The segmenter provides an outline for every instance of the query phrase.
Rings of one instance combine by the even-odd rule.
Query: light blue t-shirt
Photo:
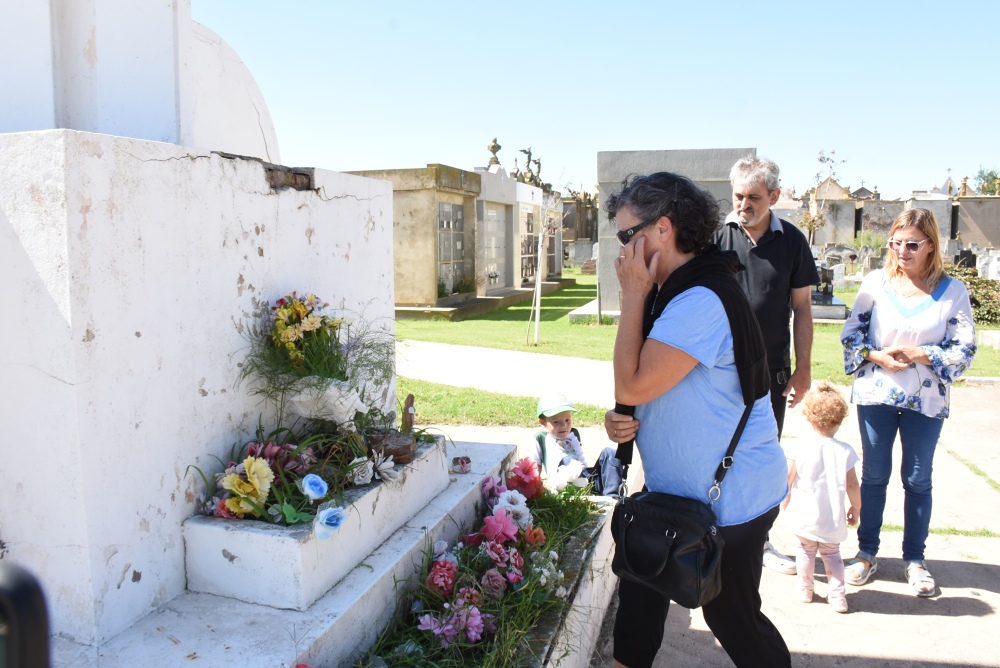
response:
[[[698,360],[698,364],[672,390],[636,408],[636,418],[641,421],[636,442],[641,455],[648,488],[653,491],[670,493],[707,502],[715,472],[726,451],[744,410],[738,375],[734,360],[733,341],[728,319],[720,299],[708,288],[694,287],[674,297],[654,324],[649,337],[685,352]],[[712,505],[720,525],[736,525],[752,520],[779,504],[787,493],[787,462],[778,441],[777,427],[768,395],[756,401],[734,455],[734,463],[721,485],[722,497]]]

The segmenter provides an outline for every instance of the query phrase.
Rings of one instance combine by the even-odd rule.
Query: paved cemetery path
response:
[[[902,573],[900,531],[883,532],[878,576],[863,587],[848,587],[849,615],[837,615],[825,602],[824,576],[817,575],[815,602],[805,605],[794,599],[795,578],[765,570],[760,588],[765,612],[780,629],[792,653],[794,666],[813,668],[876,668],[1000,666],[1000,538],[969,535],[984,530],[1000,536],[1000,389],[997,385],[955,387],[952,394],[952,417],[945,422],[934,463],[934,508],[926,554],[928,565],[940,586],[940,596],[921,600],[910,594]],[[401,375],[428,381],[533,397],[549,389],[562,389],[577,401],[611,406],[611,363],[552,356],[430,343],[404,342],[399,347],[398,370]],[[727,656],[717,645],[700,612],[672,606],[665,638],[656,667],[731,666]],[[515,443],[527,449],[535,429],[447,426],[441,428],[455,440]],[[885,522],[902,526],[902,492],[897,472],[890,483]],[[809,429],[798,408],[787,411],[785,439],[805,437]],[[780,517],[771,535],[778,548],[790,554],[794,539]],[[583,441],[588,455],[609,444],[599,429],[583,429]],[[861,452],[854,411],[837,435]],[[594,661],[594,667],[612,666],[609,644]],[[853,530],[841,552],[851,557],[858,547]]]

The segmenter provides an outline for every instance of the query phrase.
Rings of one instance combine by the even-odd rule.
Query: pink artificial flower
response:
[[[481,601],[481,596],[479,591],[473,587],[463,587],[459,590],[457,600],[461,603],[467,605],[479,605]]]
[[[488,476],[482,481],[481,490],[483,500],[491,511],[494,507],[500,495],[507,491],[507,487],[502,484],[502,480],[498,477],[494,476]]]
[[[483,545],[483,549],[487,555],[491,558],[497,568],[505,566],[508,562],[509,558],[508,553],[502,544],[491,540]]]
[[[444,560],[434,562],[426,582],[427,587],[441,596],[446,599],[451,598],[454,587],[454,582],[457,570],[456,564],[450,561]]]
[[[537,462],[529,457],[525,457],[517,463],[506,480],[506,484],[507,488],[519,491],[528,499],[536,498],[541,495],[544,488]]]
[[[483,538],[482,534],[478,532],[462,536],[460,540],[464,546],[478,546],[482,543]]]
[[[520,583],[523,579],[523,576],[520,570],[516,569],[512,567],[509,567],[506,572],[506,580],[512,584]]]
[[[511,547],[508,551],[509,563],[510,567],[519,571],[523,571],[524,567],[524,560],[522,555],[515,547]]]
[[[496,509],[493,515],[484,519],[484,525],[479,532],[488,540],[498,542],[502,544],[512,540],[516,537],[518,529],[516,524],[505,508],[500,507]]]
[[[458,456],[453,458],[450,470],[451,472],[465,474],[469,473],[471,469],[471,458],[467,456]]]
[[[458,635],[458,631],[454,627],[449,621],[442,622],[429,613],[419,618],[418,629],[431,632],[440,639],[442,646],[447,648],[452,640]]]
[[[226,499],[220,499],[216,505],[215,510],[215,515],[220,517],[232,519],[243,519],[243,513],[232,513],[226,505]]]
[[[481,613],[481,616],[484,623],[484,629],[485,633],[492,635],[496,634],[497,628],[494,615],[487,613]]]
[[[505,578],[497,569],[493,568],[486,571],[482,577],[480,583],[483,589],[484,593],[494,599],[499,599],[503,594],[506,589],[507,585]]]
[[[458,606],[454,610],[448,622],[457,632],[465,631],[467,640],[471,642],[476,642],[481,639],[484,629],[484,621],[481,613],[476,606]]]

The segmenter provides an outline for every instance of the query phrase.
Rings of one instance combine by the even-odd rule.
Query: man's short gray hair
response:
[[[731,183],[735,184],[737,179],[743,179],[751,185],[764,184],[769,192],[776,190],[780,187],[779,169],[775,162],[765,158],[759,158],[755,156],[747,156],[737,161],[731,169],[730,178]]]

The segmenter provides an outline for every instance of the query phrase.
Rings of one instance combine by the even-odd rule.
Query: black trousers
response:
[[[704,618],[715,636],[738,668],[779,668],[791,666],[790,653],[779,631],[761,611],[759,588],[762,570],[762,550],[766,535],[778,515],[776,506],[764,514],[744,524],[718,527],[725,542],[722,560],[722,590],[718,597],[703,607]],[[619,580],[619,603],[614,630],[614,659],[629,668],[650,668],[661,645],[670,601],[652,590],[641,585]]]

